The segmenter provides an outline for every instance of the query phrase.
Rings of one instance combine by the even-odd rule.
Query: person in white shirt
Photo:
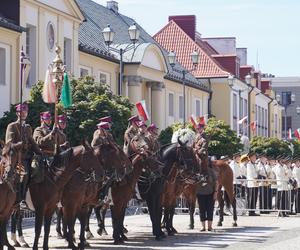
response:
[[[234,190],[236,194],[237,189],[240,188],[241,184],[242,183],[238,180],[237,179],[240,175],[240,169],[239,164],[241,156],[240,153],[235,153],[233,156],[233,158],[229,164],[229,165],[232,170],[233,174],[233,178]]]
[[[259,215],[255,213],[258,195],[258,181],[257,183],[258,177],[258,173],[255,162],[256,162],[256,155],[254,152],[250,152],[248,155],[248,156],[250,160],[247,165],[247,197],[249,213],[249,216],[257,216]]]
[[[259,207],[261,211],[261,214],[265,213],[269,213],[268,209],[269,201],[272,197],[270,194],[270,188],[271,190],[270,183],[268,182],[270,171],[270,167],[267,162],[267,158],[265,154],[263,153],[258,157],[259,161],[257,165],[258,177],[259,180],[260,178],[259,185]]]
[[[295,165],[293,169],[293,176],[296,182],[296,186],[295,193],[296,193],[295,198],[295,211],[296,213],[300,213],[300,158],[296,158],[295,163]]]
[[[249,158],[247,154],[241,156],[240,161],[239,168],[240,166],[240,176],[237,177],[237,179],[240,179],[241,185],[241,197],[244,198],[246,197],[246,190],[247,182],[246,184],[247,174],[247,165],[249,161]]]
[[[274,172],[274,168],[276,164],[276,161],[274,157],[270,156],[268,156],[268,163],[267,168],[268,176],[270,181],[269,182],[269,187],[270,187],[269,191],[269,195],[270,199],[268,201],[268,209],[272,210],[273,206],[272,201],[273,201],[273,197],[276,197],[277,189],[276,180],[276,176]]]
[[[274,170],[276,176],[277,186],[277,208],[279,212],[278,216],[284,217],[288,216],[285,210],[289,209],[288,208],[288,188],[288,183],[289,179],[288,178],[288,174],[286,170],[287,168],[284,163],[285,163],[285,159],[281,159],[279,158]]]

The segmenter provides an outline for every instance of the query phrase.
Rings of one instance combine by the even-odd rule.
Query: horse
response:
[[[217,198],[219,205],[219,217],[218,226],[222,226],[223,219],[224,213],[224,200],[227,207],[229,208],[231,204],[233,211],[233,222],[232,226],[235,227],[237,226],[237,221],[236,202],[233,184],[233,174],[232,170],[228,164],[221,160],[216,160],[209,163],[215,172],[216,172],[218,185],[217,192]],[[190,219],[189,229],[194,229],[194,217],[195,207],[197,196],[197,184],[187,184],[184,188],[183,192],[183,196],[186,200],[188,204]],[[223,200],[223,196],[222,187],[224,187],[225,191],[224,199]]]
[[[186,159],[180,163],[180,165],[176,164],[172,167],[171,171],[168,176],[164,186],[164,190],[162,195],[162,199],[161,203],[164,208],[164,214],[162,226],[166,229],[169,236],[173,235],[178,232],[173,226],[173,217],[175,213],[176,202],[178,197],[180,196],[186,183],[195,182],[200,182],[202,175],[200,174],[201,170],[196,157],[192,148],[181,144],[182,148],[183,148]]]
[[[44,234],[43,249],[48,250],[48,242],[50,230],[51,220],[57,204],[61,199],[61,195],[64,188],[76,170],[80,167],[84,170],[98,167],[99,163],[94,151],[85,140],[82,145],[74,147],[54,156],[54,160],[50,166],[45,169],[45,173],[44,180],[39,183],[30,183],[29,188],[35,210],[35,235],[33,249],[38,250],[38,243],[41,231],[43,221],[44,219]]]
[[[15,204],[16,200],[16,186],[19,181],[19,176],[16,171],[17,171],[18,159],[19,152],[22,148],[22,143],[18,143],[14,144],[12,143],[8,143],[3,146],[2,155],[0,163],[0,173],[2,173],[0,177],[2,180],[0,186],[0,195],[1,199],[0,206],[0,249],[2,250],[5,245],[10,250],[16,249],[8,243],[6,227],[7,223]]]

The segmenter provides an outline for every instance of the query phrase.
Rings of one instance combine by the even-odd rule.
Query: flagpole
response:
[[[60,100],[60,94],[62,86],[62,80],[64,72],[63,71],[63,62],[60,56],[61,48],[57,45],[55,50],[56,54],[56,56],[54,60],[53,61],[53,66],[52,73],[54,77],[53,82],[55,85],[56,92],[55,111],[54,123],[55,129],[58,125],[58,104]],[[55,134],[55,146],[54,153],[56,154],[58,151],[58,141],[57,134]]]

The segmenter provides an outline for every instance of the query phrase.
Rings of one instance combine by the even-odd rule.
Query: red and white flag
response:
[[[55,85],[53,81],[52,75],[50,73],[49,69],[47,69],[46,74],[45,81],[43,86],[43,90],[42,97],[44,102],[47,103],[55,103],[57,99],[56,94],[56,90]]]
[[[244,117],[238,121],[238,124],[242,124],[247,121],[247,116]]]
[[[288,139],[291,140],[292,138],[292,130],[293,129],[289,128],[288,133]]]
[[[145,121],[149,120],[149,115],[146,108],[146,104],[145,100],[141,100],[140,102],[136,103],[136,107],[139,114],[143,119]]]
[[[256,121],[252,121],[254,122],[251,122],[250,126],[252,131],[254,132],[256,129]]]
[[[195,129],[197,128],[196,118],[192,115],[190,118],[190,120],[192,124]]]
[[[294,133],[294,134],[299,141],[300,139],[300,129],[299,128],[295,130]]]

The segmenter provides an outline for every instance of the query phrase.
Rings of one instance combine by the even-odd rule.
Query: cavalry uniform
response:
[[[47,156],[54,156],[55,144],[55,135],[51,133],[51,130],[46,126],[40,126],[35,129],[33,134],[33,138],[39,146],[44,154]]]
[[[207,172],[208,162],[208,140],[206,135],[203,131],[202,133],[197,133],[197,134],[193,143],[193,147],[195,152],[197,156],[204,164],[201,164],[201,168],[204,173]]]
[[[140,121],[138,116],[136,115],[128,119],[130,125],[126,130],[124,134],[124,143],[123,150],[127,156],[130,155],[130,150],[129,146],[131,141],[134,137],[134,136],[138,135],[139,130],[136,124],[139,120]]]
[[[114,141],[112,134],[106,130],[102,127],[99,126],[97,130],[95,131],[93,135],[93,139],[91,145],[93,147],[94,147],[105,144],[115,144]]]
[[[248,208],[252,210],[250,212],[249,210],[249,215],[254,215],[256,207],[258,195],[258,182],[257,184],[258,173],[257,169],[256,164],[250,161],[247,165],[247,188]]]

